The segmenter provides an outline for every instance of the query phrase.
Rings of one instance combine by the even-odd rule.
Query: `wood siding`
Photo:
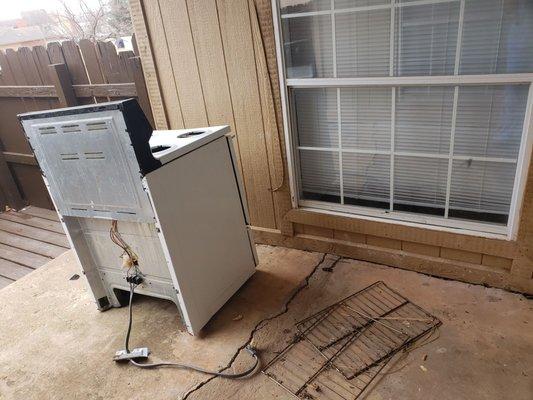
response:
[[[146,71],[152,62],[156,79],[151,75],[147,91],[161,97],[165,120],[157,125],[160,129],[229,124],[236,135],[236,144],[256,241],[318,251],[325,251],[445,277],[533,293],[533,174],[530,167],[517,241],[496,239],[365,219],[354,216],[334,216],[318,212],[292,209],[287,182],[286,161],[275,45],[270,0],[130,0],[133,18],[139,43],[154,58],[142,60]]]

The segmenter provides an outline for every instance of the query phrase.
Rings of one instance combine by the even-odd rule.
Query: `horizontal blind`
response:
[[[390,156],[378,154],[370,154],[342,153],[343,171],[344,193],[344,202],[347,204],[366,205],[389,209],[390,167]]]
[[[437,213],[443,216],[445,203],[448,162],[444,159],[439,159],[424,157],[419,157],[395,156],[394,181],[394,209],[401,210]],[[409,209],[404,206],[411,206]],[[438,210],[433,212],[433,208]],[[421,208],[411,207],[417,206]]]
[[[459,74],[521,73],[533,71],[533,2],[529,0],[465,0],[464,23]]]
[[[370,76],[385,76],[389,74],[390,47],[390,29],[391,9],[385,9],[342,14],[335,16],[336,37],[337,77]]]
[[[484,220],[505,223],[507,222],[508,215],[515,175],[516,164],[496,163],[468,160],[453,160],[450,205],[450,216],[456,216],[464,218],[471,218],[476,215]]]
[[[347,149],[381,150],[386,151],[390,149],[391,129],[391,96],[392,90],[388,88],[342,88],[340,91],[341,104],[340,109],[341,116],[342,148]]]
[[[505,224],[509,214],[528,98],[529,84],[454,85],[451,81],[447,86],[398,86],[366,87],[346,86],[319,88],[289,88],[291,123],[295,141],[301,199],[313,200],[443,216],[452,219],[465,219]],[[533,72],[533,0],[438,0],[433,1],[395,0],[330,0],[324,1],[282,0],[282,30],[285,70],[287,78],[325,78],[390,77],[411,76],[416,77]]]
[[[397,76],[442,75],[450,75],[454,73],[455,58],[457,43],[459,15],[459,2],[449,2],[447,3],[429,4],[417,6],[400,7],[397,11],[396,25],[395,70]]]
[[[336,89],[330,89],[320,88],[294,92],[294,106],[298,135],[298,141],[300,146],[327,147],[338,148],[337,103]]]
[[[321,199],[329,201],[340,202],[340,180],[338,154],[334,152],[307,150],[300,150],[301,186],[302,194],[305,198],[316,199]]]
[[[454,153],[456,155],[489,157],[517,159],[521,140],[528,90],[528,85],[506,85],[494,86],[487,85],[483,86],[460,87],[458,98]]]
[[[402,87],[397,90],[396,109],[395,149],[399,151],[447,154],[449,150],[451,131],[454,91],[454,87]]]

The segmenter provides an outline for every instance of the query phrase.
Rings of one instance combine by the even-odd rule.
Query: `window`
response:
[[[436,225],[512,236],[516,230],[517,209],[522,197],[531,149],[530,130],[533,98],[533,0],[277,0],[273,0],[281,79],[294,205]]]

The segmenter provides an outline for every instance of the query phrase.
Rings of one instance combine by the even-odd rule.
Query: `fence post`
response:
[[[59,64],[53,64],[49,65],[53,82],[56,89],[57,94],[60,103],[62,107],[69,107],[79,105],[73,88],[71,79],[66,65],[61,63]]]
[[[21,209],[25,204],[9,168],[2,150],[2,147],[0,147],[0,208],[1,206],[0,212],[4,211],[5,207],[9,206],[15,209]]]

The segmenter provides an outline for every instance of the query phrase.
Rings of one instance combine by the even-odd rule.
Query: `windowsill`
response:
[[[411,241],[417,241],[413,237],[420,237],[419,229],[429,230],[442,233],[468,236],[467,240],[476,238],[483,239],[497,239],[512,244],[514,239],[510,238],[506,232],[508,228],[504,226],[491,226],[495,232],[481,231],[466,227],[457,227],[437,225],[438,218],[415,216],[426,221],[416,221],[400,220],[397,216],[405,213],[397,213],[393,216],[383,211],[365,210],[361,213],[355,207],[350,207],[350,211],[340,211],[337,204],[332,206],[326,203],[302,201],[300,207],[292,210],[288,213],[287,218],[292,222],[320,226],[326,228],[351,231],[362,233],[376,234],[376,229],[372,229],[371,233],[361,227],[360,221],[367,221],[379,225],[378,230],[383,232],[382,236]],[[402,232],[396,234],[386,230],[387,225],[394,225],[399,227]],[[417,232],[412,235],[403,235],[411,229]],[[342,220],[341,225],[332,220]],[[476,224],[481,227],[490,225]],[[326,217],[331,215],[331,219]],[[398,228],[393,231],[398,232]],[[498,228],[502,231],[497,232]]]

